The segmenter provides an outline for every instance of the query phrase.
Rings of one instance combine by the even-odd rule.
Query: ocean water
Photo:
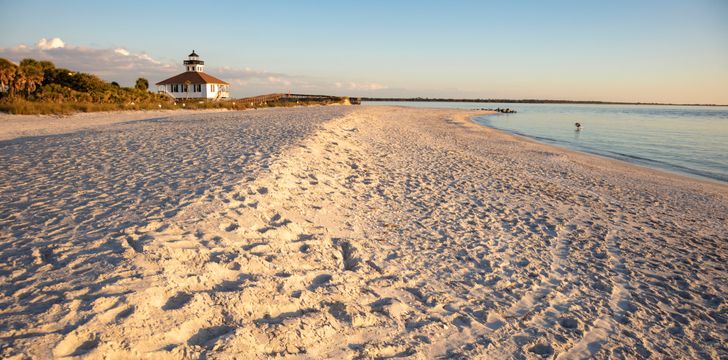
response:
[[[362,105],[401,105],[406,106],[472,109],[479,108],[510,108],[516,110],[517,114],[499,114],[474,118],[476,122],[486,126],[506,131],[542,142],[670,171],[721,181],[728,182],[728,107],[625,105],[477,103],[397,102],[367,102]],[[582,124],[581,131],[576,131],[575,122]]]

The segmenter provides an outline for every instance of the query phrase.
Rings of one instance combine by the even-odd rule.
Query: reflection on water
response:
[[[437,107],[470,109],[483,108],[509,108],[517,110],[517,114],[500,114],[475,118],[481,124],[532,138],[544,142],[637,163],[728,182],[728,107],[606,105],[558,104],[449,103],[425,102],[409,102],[395,103],[371,102],[364,105],[400,105],[422,107]],[[581,129],[576,132],[575,123],[581,123]]]

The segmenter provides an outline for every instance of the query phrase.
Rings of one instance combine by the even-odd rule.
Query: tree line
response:
[[[123,87],[115,82],[106,82],[95,75],[56,67],[51,61],[39,61],[32,59],[24,59],[17,64],[0,57],[0,104],[5,110],[12,108],[12,104],[21,104],[28,107],[27,102],[49,104],[72,104],[82,105],[99,104],[115,105],[123,109],[123,105],[149,107],[167,107],[173,101],[166,96],[149,92],[149,81],[143,78],[137,80],[134,87]]]

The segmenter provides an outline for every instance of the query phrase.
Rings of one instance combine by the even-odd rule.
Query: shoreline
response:
[[[724,357],[728,352],[723,326],[727,279],[728,188],[522,138],[475,123],[471,117],[482,112],[394,107],[314,107],[255,112],[228,112],[101,127],[91,131],[6,144],[1,154],[4,166],[0,196],[0,236],[0,276],[0,336],[7,344],[0,356],[43,358],[73,356],[130,358],[265,357],[319,358],[446,357],[468,358],[593,357]]]
[[[594,157],[603,160],[613,161],[622,166],[628,165],[643,170],[649,170],[654,172],[663,176],[673,176],[693,181],[726,187],[728,187],[728,182],[721,180],[698,174],[691,173],[648,164],[610,156],[595,152],[570,148],[562,145],[539,140],[528,135],[511,132],[507,130],[481,124],[471,118],[479,115],[473,115],[469,120],[474,124],[492,130],[505,136],[509,136],[520,141],[532,143],[550,147],[569,153]]]

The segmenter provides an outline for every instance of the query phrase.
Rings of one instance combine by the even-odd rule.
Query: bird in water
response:
[[[576,131],[580,131],[581,129],[581,124],[578,122],[576,122],[575,125],[576,127]]]

